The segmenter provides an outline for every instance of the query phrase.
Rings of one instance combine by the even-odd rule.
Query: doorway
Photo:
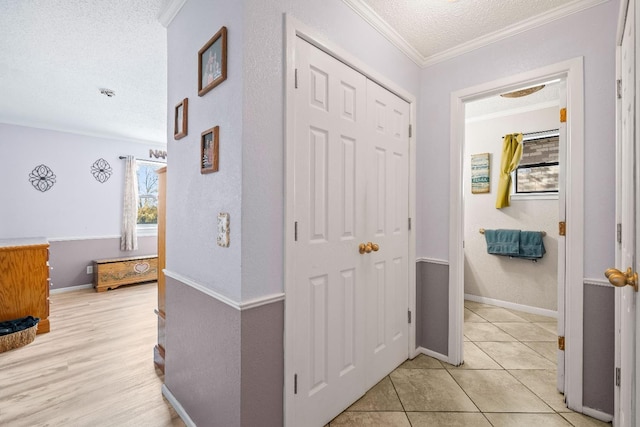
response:
[[[583,260],[582,256],[583,244],[583,123],[584,119],[583,90],[583,58],[578,58],[459,91],[452,94],[451,190],[450,257],[450,269],[449,273],[450,293],[449,361],[453,364],[463,363],[464,281],[464,208],[463,177],[465,129],[465,103],[495,95],[537,85],[557,79],[565,79],[567,87],[567,135],[566,184],[564,194],[567,206],[566,219],[565,265],[564,280],[559,283],[558,300],[558,335],[565,337],[565,350],[558,352],[558,368],[566,366],[564,378],[559,378],[559,388],[564,390],[568,407],[578,412],[582,412],[582,316],[583,293],[582,282]]]

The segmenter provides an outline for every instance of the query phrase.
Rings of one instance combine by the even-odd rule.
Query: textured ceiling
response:
[[[157,18],[164,0],[0,0],[0,122],[98,135],[166,143],[166,82],[167,78],[166,31]],[[112,99],[99,93],[100,87],[114,90],[116,94]]]
[[[609,0],[391,0],[343,0],[393,42],[419,65],[424,67],[474,49],[512,35],[602,3]]]
[[[103,136],[166,143],[167,76],[166,31],[157,18],[161,11],[176,10],[183,0],[0,0],[0,122]],[[343,0],[417,63],[423,67],[608,0]],[[115,90],[115,97],[109,98],[99,93],[100,87]]]

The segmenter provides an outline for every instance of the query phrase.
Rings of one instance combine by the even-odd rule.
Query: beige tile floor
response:
[[[424,355],[405,362],[325,427],[352,426],[416,427],[431,426],[533,426],[537,427],[558,426],[594,427],[611,425],[566,409],[562,395],[556,389],[556,323],[555,319],[469,301],[465,301],[464,349],[465,364],[455,367]]]

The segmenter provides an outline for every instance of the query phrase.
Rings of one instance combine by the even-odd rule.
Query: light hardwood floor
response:
[[[156,305],[157,286],[153,283],[123,287],[103,293],[97,293],[92,289],[52,295],[50,309],[51,332],[37,336],[34,342],[24,347],[0,354],[0,426],[22,427],[43,426],[89,426],[93,427],[112,426],[143,426],[156,427],[185,425],[161,394],[162,374],[153,366],[153,347],[156,342],[156,316],[153,311]]]

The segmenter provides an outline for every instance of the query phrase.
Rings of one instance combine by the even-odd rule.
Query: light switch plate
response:
[[[222,247],[229,247],[230,241],[230,229],[229,225],[230,221],[228,213],[219,213],[217,220],[217,228],[218,232],[217,239],[217,244]]]

